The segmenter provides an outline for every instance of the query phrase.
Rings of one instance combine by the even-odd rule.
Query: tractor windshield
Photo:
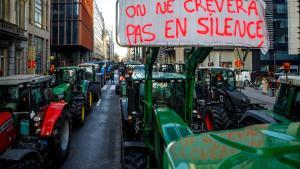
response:
[[[62,83],[67,82],[72,84],[73,85],[75,84],[76,80],[76,71],[74,70],[63,70],[59,72],[58,72],[56,77],[56,81],[59,83]]]
[[[153,102],[154,104],[159,106],[161,105],[165,105],[169,106],[174,109],[178,111],[183,111],[184,96],[184,83],[180,82],[157,82],[153,83]]]
[[[0,103],[1,109],[3,109],[7,108],[12,110],[13,111],[17,110],[16,109],[17,104],[19,99],[19,90],[18,86],[1,86],[0,89]]]

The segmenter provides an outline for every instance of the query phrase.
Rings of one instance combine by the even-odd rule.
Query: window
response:
[[[78,22],[77,21],[73,21],[73,34],[72,38],[73,40],[73,44],[78,44]]]
[[[33,45],[37,48],[35,49],[36,51],[36,73],[42,73],[43,53],[43,45],[44,47],[43,39],[39,37],[34,37],[34,41],[35,45]]]
[[[78,3],[74,3],[73,6],[73,19],[78,19],[79,13],[79,4]]]
[[[65,31],[64,27],[65,29],[64,23],[66,23],[62,21],[60,22],[59,23],[59,44],[63,45],[64,44],[65,36],[64,37],[65,33]]]
[[[0,18],[5,20],[9,20],[9,19],[8,13],[10,8],[9,4],[10,6],[10,1],[8,0],[0,0]]]
[[[67,22],[66,20],[66,42],[67,44],[71,44],[71,40],[72,34],[71,35],[72,22],[68,20]]]
[[[35,14],[34,12],[35,20],[35,26],[37,26],[41,28],[42,26],[42,20],[43,16],[42,13],[43,15],[42,6],[43,8],[42,0],[35,0],[35,9],[34,7]]]
[[[66,12],[67,14],[66,19],[72,19],[72,5],[73,4],[70,3],[66,4]]]
[[[52,25],[51,33],[52,39],[51,37],[52,41],[52,45],[56,45],[58,42],[58,26],[57,22],[53,22]]]
[[[60,20],[64,20],[65,18],[65,4],[61,4],[63,3],[59,4],[59,18]]]
[[[277,6],[277,13],[287,13],[287,6],[284,4],[277,4],[276,8]]]
[[[57,21],[58,19],[58,4],[53,4],[51,5],[52,7],[51,13],[52,12],[53,21]]]
[[[5,53],[5,52],[3,48],[0,48],[0,76],[4,76],[6,72],[4,71],[6,70],[5,65],[6,65],[5,62],[5,55],[4,57]]]

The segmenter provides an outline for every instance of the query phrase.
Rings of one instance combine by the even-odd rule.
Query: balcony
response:
[[[0,19],[0,32],[1,34],[13,39],[16,39],[26,41],[27,39],[27,37],[25,37],[25,30],[21,28],[20,28],[16,25],[3,20],[4,19]]]

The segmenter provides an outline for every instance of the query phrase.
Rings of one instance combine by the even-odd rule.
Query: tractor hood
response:
[[[167,144],[182,137],[192,135],[192,131],[190,129],[183,120],[173,109],[166,107],[159,107],[155,109],[155,110],[158,127],[164,139],[164,142]]]
[[[235,90],[232,91],[226,90],[226,92],[231,98],[233,102],[234,103],[235,103],[240,106],[248,106],[251,102],[249,98],[243,93],[239,91]]]
[[[71,85],[68,83],[63,83],[59,85],[54,88],[53,89],[53,93],[54,95],[58,95],[62,94],[69,89]]]
[[[256,169],[261,168],[266,169],[299,168],[300,164],[300,123],[291,123],[289,124],[271,124],[257,125],[237,130],[214,132],[186,137],[171,143],[169,145],[165,151],[164,158],[164,168],[183,169],[236,169],[240,168],[247,169]]]

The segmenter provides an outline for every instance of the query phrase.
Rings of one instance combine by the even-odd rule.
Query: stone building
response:
[[[50,45],[49,41],[50,37],[50,0],[0,0],[0,52],[0,73],[4,75],[4,76],[18,74],[37,73],[44,73],[47,69],[48,59],[50,55]]]

